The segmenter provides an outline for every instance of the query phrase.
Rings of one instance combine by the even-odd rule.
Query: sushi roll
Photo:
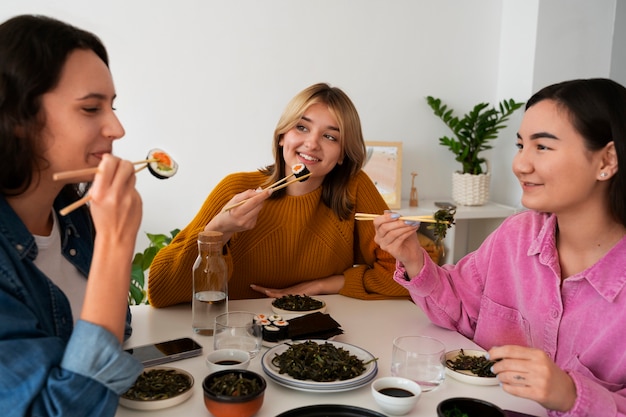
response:
[[[147,154],[147,159],[150,160],[156,159],[158,161],[148,162],[148,168],[152,175],[160,179],[166,179],[171,177],[175,175],[178,169],[178,164],[164,151],[160,149],[153,149]]]
[[[267,325],[262,327],[262,339],[268,342],[278,342],[280,339],[280,329],[277,327],[273,325]]]
[[[301,182],[306,181],[308,178],[307,174],[310,174],[310,172],[306,166],[305,164],[299,163],[292,166],[292,172],[296,178],[300,179],[301,177],[305,177],[300,180]]]
[[[277,321],[283,320],[282,316],[275,314],[272,315],[267,318],[273,323]]]
[[[256,323],[260,323],[263,321],[268,319],[268,316],[265,314],[257,314],[256,316],[255,314],[254,321]]]
[[[286,339],[288,336],[288,331],[289,325],[288,321],[282,320],[277,320],[273,322],[273,326],[277,327],[279,330],[279,335],[278,333],[279,340]]]

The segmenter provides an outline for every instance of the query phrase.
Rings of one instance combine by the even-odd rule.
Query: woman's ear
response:
[[[606,144],[603,152],[601,164],[600,169],[600,176],[602,179],[606,179],[610,178],[617,172],[618,168],[618,159],[616,151],[614,142],[612,141]]]

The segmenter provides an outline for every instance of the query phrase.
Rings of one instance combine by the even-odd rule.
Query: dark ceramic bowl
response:
[[[451,412],[455,409],[465,414],[469,417],[506,417],[506,415],[502,409],[495,405],[486,401],[472,398],[455,397],[447,399],[439,403],[437,407],[437,417],[446,417],[455,416],[458,415]]]
[[[265,379],[260,375],[254,372],[243,369],[234,369],[215,372],[206,376],[202,384],[204,395],[204,402],[207,409],[214,417],[250,417],[256,414],[263,404],[266,385]],[[256,392],[246,395],[234,396],[221,394],[217,394],[211,391],[211,387],[216,379],[224,376],[228,374],[233,374],[247,379],[256,381],[259,388]]]

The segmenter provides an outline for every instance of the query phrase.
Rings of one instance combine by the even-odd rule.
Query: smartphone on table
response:
[[[190,338],[182,338],[178,339],[172,340],[157,343],[144,345],[125,350],[141,362],[145,367],[149,367],[187,358],[198,356],[202,354],[202,346]]]

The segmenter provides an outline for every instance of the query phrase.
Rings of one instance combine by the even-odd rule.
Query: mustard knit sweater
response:
[[[374,240],[375,231],[371,222],[350,220],[342,221],[321,201],[321,187],[312,192],[301,196],[286,196],[266,200],[254,228],[248,231],[235,233],[227,244],[228,248],[226,259],[231,271],[228,290],[230,299],[260,298],[264,296],[249,288],[252,283],[273,288],[285,288],[303,281],[344,274],[345,284],[340,293],[347,296],[364,299],[380,299],[394,297],[408,297],[408,292],[392,280],[396,260],[377,246]],[[268,177],[259,172],[231,174],[222,180],[213,190],[192,222],[174,238],[168,246],[160,250],[150,267],[148,285],[148,296],[151,306],[162,307],[192,300],[192,267],[198,254],[197,235],[234,195],[246,190],[258,188]],[[382,214],[388,207],[367,175],[362,172],[351,180],[349,188],[354,198],[356,212]]]

